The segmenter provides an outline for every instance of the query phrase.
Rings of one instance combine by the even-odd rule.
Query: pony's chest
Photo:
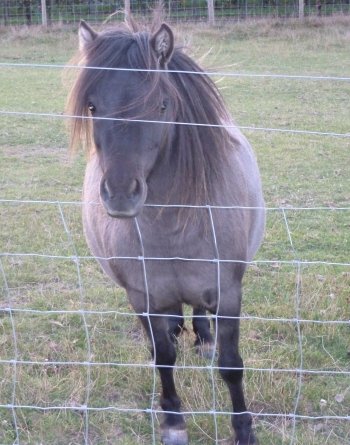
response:
[[[173,295],[192,294],[199,294],[204,287],[211,287],[215,285],[216,274],[215,249],[212,241],[195,234],[178,236],[170,236],[168,231],[155,228],[138,227],[135,222],[126,227],[126,222],[115,220],[106,225],[101,233],[97,233],[96,239],[99,240],[96,254],[105,258],[115,258],[109,262],[116,280],[126,288],[131,287],[141,291],[145,290],[145,279],[151,293],[160,293],[164,295],[169,292]],[[95,225],[96,232],[101,231],[101,226],[97,229]]]

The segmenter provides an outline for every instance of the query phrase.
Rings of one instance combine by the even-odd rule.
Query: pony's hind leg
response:
[[[214,346],[214,341],[211,333],[210,332],[210,322],[206,316],[206,312],[205,308],[199,306],[193,308],[193,318],[192,320],[193,330],[196,336],[195,345],[196,351],[200,356],[205,358],[212,359],[213,354],[215,353]]]
[[[235,439],[234,444],[239,445],[257,445],[258,441],[255,437],[252,427],[252,416],[247,412],[242,385],[243,371],[243,362],[238,352],[239,330],[239,318],[231,318],[240,315],[236,313],[226,314],[223,316],[218,316],[217,323],[218,331],[219,353],[218,366],[222,377],[229,389],[233,407],[232,424],[235,434]]]
[[[176,391],[173,374],[173,366],[176,360],[176,352],[174,344],[170,337],[168,325],[168,318],[165,314],[164,316],[151,316],[141,317],[142,322],[151,341],[153,358],[160,375],[162,390],[160,403],[164,413],[164,420],[161,427],[161,440],[163,445],[188,445],[188,438],[184,418],[180,411],[181,403]]]

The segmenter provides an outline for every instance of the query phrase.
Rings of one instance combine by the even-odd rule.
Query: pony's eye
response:
[[[167,100],[163,100],[160,108],[160,110],[163,114],[167,109],[168,105],[168,101]]]
[[[92,115],[94,112],[95,114],[96,108],[91,102],[88,104],[88,108]]]

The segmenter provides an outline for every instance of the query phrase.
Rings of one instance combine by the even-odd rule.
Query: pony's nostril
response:
[[[140,183],[137,179],[133,179],[131,183],[129,189],[129,196],[132,198],[134,198],[140,195],[141,189]]]
[[[108,183],[107,179],[106,179],[101,182],[101,194],[103,198],[108,199],[112,199],[113,197],[113,192]]]

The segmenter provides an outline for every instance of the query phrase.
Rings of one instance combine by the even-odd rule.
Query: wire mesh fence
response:
[[[63,67],[57,64],[5,63],[0,64],[1,73],[9,71],[13,86],[6,89],[7,100],[1,110],[2,128],[2,175],[0,184],[0,444],[74,443],[87,445],[159,443],[159,426],[161,419],[158,377],[137,317],[153,315],[133,313],[123,292],[101,274],[83,239],[81,223],[81,207],[97,203],[82,203],[72,198],[80,195],[81,179],[66,166],[65,149],[56,139],[62,121],[67,120],[54,96],[57,85],[50,82]],[[278,99],[274,109],[279,118],[281,104],[289,94],[313,105],[293,122],[292,117],[299,113],[294,101],[288,121],[266,119],[271,125],[253,125],[254,119],[241,126],[256,141],[269,138],[268,143],[277,146],[284,140],[287,148],[282,154],[275,148],[270,158],[281,158],[280,163],[268,162],[268,175],[273,178],[286,162],[285,175],[290,177],[289,187],[279,178],[279,189],[269,186],[273,193],[281,194],[279,206],[268,206],[266,239],[257,257],[248,267],[241,320],[241,348],[245,363],[247,396],[261,443],[286,444],[329,443],[343,445],[350,441],[349,336],[349,198],[346,174],[350,135],[347,118],[350,77],[346,76],[251,74],[230,72],[208,72],[230,91],[237,82],[247,100],[250,89],[266,90],[270,85]],[[177,362],[174,368],[192,444],[220,444],[232,434],[229,428],[230,404],[219,377],[217,362],[196,356],[193,346],[194,338],[191,328],[192,313],[185,313],[187,329],[179,340]],[[140,253],[131,260],[142,265],[145,283],[150,262],[206,261],[219,271],[226,263],[216,258],[157,258],[146,256],[140,242],[142,230],[135,241]],[[327,103],[327,116],[318,112],[323,94]],[[49,88],[52,103],[43,105],[40,98],[47,97]],[[307,114],[316,116],[314,121],[303,126]],[[261,162],[270,155],[262,147],[260,157]],[[20,88],[18,78],[26,78],[25,89]],[[302,161],[302,154],[308,150],[313,156]],[[319,169],[320,158],[327,163],[327,169]],[[249,80],[249,88],[242,87],[242,79]],[[288,164],[287,152],[291,152],[294,160]],[[203,213],[217,209],[205,205]],[[316,201],[309,196],[310,190],[315,191]],[[17,198],[31,195],[41,199]],[[292,84],[300,84],[300,89],[291,89]],[[220,208],[221,212],[231,212],[231,208]],[[13,185],[21,183],[20,191]]]
[[[38,200],[0,199],[0,214],[2,230],[0,249],[0,312],[3,337],[0,365],[0,383],[1,443],[12,444],[73,442],[83,444],[129,443],[127,437],[141,444],[159,443],[159,427],[161,416],[157,370],[149,358],[148,347],[138,324],[138,317],[156,315],[151,313],[134,314],[130,309],[124,293],[115,289],[98,270],[95,257],[91,256],[82,239],[80,220],[81,206],[97,204],[59,200]],[[267,240],[257,259],[249,264],[245,291],[246,297],[241,318],[243,354],[245,358],[246,387],[251,401],[249,409],[255,420],[258,433],[264,440],[276,443],[276,429],[288,444],[324,441],[327,435],[338,445],[349,440],[349,376],[347,336],[349,325],[345,304],[350,274],[346,228],[350,210],[350,206],[300,207],[288,205],[268,208]],[[186,332],[180,340],[176,373],[192,443],[218,444],[230,434],[228,429],[230,409],[219,379],[215,357],[208,361],[194,356],[192,335]],[[335,140],[349,140],[350,134],[325,131],[291,130],[249,127],[250,132],[281,132],[287,137],[331,138]],[[226,264],[217,258],[156,258],[144,256],[141,242],[139,256],[118,259],[142,263],[145,283],[149,262],[206,261],[219,270]],[[2,117],[9,116],[13,119],[66,119],[61,114],[2,110]],[[282,76],[284,81],[349,83],[349,78]],[[322,227],[332,227],[332,240],[324,240]],[[54,69],[54,65],[43,66],[27,65],[16,69]],[[192,315],[187,312],[185,317],[188,328]],[[3,64],[2,69],[13,68],[17,65]],[[241,77],[228,72],[227,77]]]
[[[130,429],[128,436],[142,444],[158,443],[159,424],[161,420],[156,367],[149,361],[147,347],[137,323],[138,316],[152,316],[151,313],[133,314],[127,307],[125,297],[119,294],[117,302],[114,291],[94,267],[96,258],[90,256],[80,244],[78,229],[72,221],[78,218],[82,203],[38,201],[0,200],[1,214],[8,215],[19,210],[39,226],[50,217],[60,241],[50,249],[45,241],[36,251],[14,249],[0,252],[0,279],[3,296],[1,303],[2,329],[8,334],[1,358],[0,410],[2,421],[2,444],[53,443],[74,438],[75,443],[111,444],[116,437],[125,438],[123,431]],[[346,348],[346,334],[350,323],[339,311],[343,297],[337,287],[337,280],[349,280],[350,263],[324,259],[312,261],[298,259],[298,243],[293,234],[294,228],[307,214],[320,223],[322,216],[331,212],[342,220],[348,219],[350,208],[334,209],[270,208],[268,212],[269,227],[278,222],[294,259],[289,259],[285,251],[280,261],[264,255],[250,264],[248,275],[250,283],[245,291],[252,301],[245,307],[241,318],[247,389],[252,399],[249,411],[253,414],[258,431],[272,429],[270,437],[275,438],[273,428],[279,428],[287,443],[299,443],[309,437],[332,437],[335,443],[346,443],[350,418],[348,412],[350,370],[340,358],[342,349]],[[196,359],[190,345],[192,338],[185,335],[179,346],[178,363],[174,366],[184,405],[183,409],[194,443],[202,442],[204,429],[206,444],[219,444],[230,432],[223,426],[231,413],[217,377],[218,369],[215,361]],[[185,258],[151,258],[142,256],[140,247],[140,255],[132,259],[144,264],[145,282],[148,264],[153,261],[189,261]],[[323,398],[317,398],[312,409],[308,405],[312,392],[321,385]],[[264,398],[264,392],[274,395],[275,402],[270,404]],[[207,258],[216,267],[225,267],[223,263]],[[31,234],[27,233],[20,241],[23,247]],[[263,311],[259,306],[262,297],[267,307]],[[185,317],[188,326],[192,316],[187,313]],[[253,291],[253,285],[260,286],[261,297],[258,290]],[[52,235],[39,237],[48,240]],[[265,287],[269,280],[269,290]]]
[[[46,0],[45,4],[40,0],[0,0],[0,25],[31,25],[43,23],[43,5],[45,9],[45,22],[50,23],[77,23],[81,18],[94,22],[104,21],[113,13],[124,10],[125,6],[123,0]],[[246,18],[271,17],[299,17],[301,6],[305,15],[315,15],[348,14],[350,10],[350,0],[308,0],[304,3],[296,0],[216,0],[213,5],[213,15],[217,21],[230,19],[241,20]],[[192,21],[207,21],[210,14],[206,0],[180,0],[172,1],[164,2],[164,9],[169,22]],[[159,3],[155,0],[146,1],[140,0],[131,0],[130,5],[130,10],[135,17],[152,16],[152,11]]]

